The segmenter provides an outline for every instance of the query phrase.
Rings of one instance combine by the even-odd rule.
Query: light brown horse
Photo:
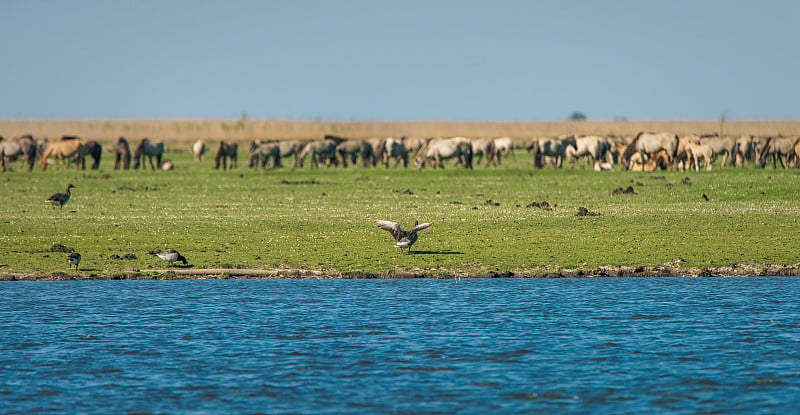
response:
[[[79,170],[83,170],[85,166],[85,147],[80,138],[73,136],[63,136],[63,137],[50,143],[41,156],[40,164],[42,171],[46,170],[49,157],[56,157],[56,168],[58,168],[59,164],[63,163],[66,171],[67,165],[67,161],[71,158],[76,159],[76,165]]]
[[[414,161],[414,169],[422,169],[429,159],[433,168],[444,168],[443,160],[448,159],[455,159],[454,165],[463,164],[465,168],[472,169],[473,153],[473,149],[470,139],[463,137],[453,137],[449,138],[436,138],[432,139],[421,149],[415,154]]]
[[[204,140],[198,140],[193,144],[192,151],[194,156],[194,160],[198,162],[201,162],[206,151],[206,145]]]

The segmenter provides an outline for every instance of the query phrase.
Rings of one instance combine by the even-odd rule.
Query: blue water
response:
[[[0,413],[198,413],[315,413],[681,413],[716,412],[749,414],[800,413],[800,278],[761,278],[523,279],[405,280],[231,280],[0,282]]]

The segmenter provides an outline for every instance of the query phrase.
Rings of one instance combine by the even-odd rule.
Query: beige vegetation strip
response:
[[[37,137],[57,138],[65,134],[77,135],[86,140],[109,142],[121,135],[136,140],[146,137],[161,139],[170,144],[187,144],[199,139],[211,140],[300,139],[322,138],[326,133],[352,137],[416,136],[422,137],[463,135],[468,136],[508,136],[519,139],[535,137],[558,136],[563,134],[632,136],[641,131],[667,131],[679,134],[694,134],[717,133],[721,135],[791,136],[800,135],[800,120],[750,121],[581,121],[506,121],[502,122],[416,121],[312,121],[253,119],[244,118],[236,120],[0,120],[0,130],[4,136],[9,137],[31,134]]]

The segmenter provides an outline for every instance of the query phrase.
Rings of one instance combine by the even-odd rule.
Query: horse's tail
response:
[[[678,150],[679,138],[677,134],[673,134],[672,140],[673,142],[673,146],[671,154],[670,153],[671,160],[676,160],[678,154]]]
[[[38,147],[35,142],[31,141],[31,142],[27,147],[27,156],[28,172],[32,171],[38,156]]]
[[[775,137],[769,137],[760,152],[758,161],[760,167],[764,168],[766,164],[766,158],[768,154],[769,153],[775,139]]]
[[[134,151],[133,158],[134,165],[133,166],[134,170],[138,170],[140,166],[142,153],[145,145],[147,141],[147,139],[143,139]]]

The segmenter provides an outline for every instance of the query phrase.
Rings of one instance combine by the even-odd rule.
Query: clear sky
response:
[[[265,0],[257,1],[221,0],[2,0],[0,10],[0,119],[54,118],[238,118],[245,114],[251,118],[358,120],[563,120],[577,110],[592,120],[712,120],[724,115],[729,119],[800,119],[800,1],[794,0],[485,0],[356,0]]]

